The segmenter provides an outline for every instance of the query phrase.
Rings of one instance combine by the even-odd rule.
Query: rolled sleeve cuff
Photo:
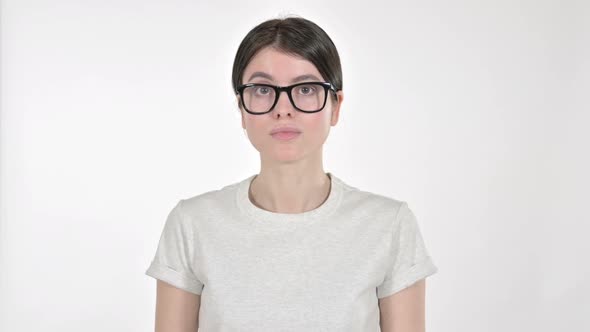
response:
[[[189,292],[197,295],[201,294],[204,285],[193,277],[185,273],[179,272],[173,269],[154,260],[145,272],[145,274],[154,278],[165,282],[175,287]]]
[[[414,265],[405,271],[399,274],[395,277],[387,281],[378,287],[377,288],[377,297],[380,299],[386,297],[404,289],[412,285],[418,281],[434,274],[439,270],[431,258],[428,257],[419,263]]]

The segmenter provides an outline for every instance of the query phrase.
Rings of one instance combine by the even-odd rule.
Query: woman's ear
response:
[[[343,99],[343,94],[342,90],[341,90],[336,93],[337,99],[337,101],[333,103],[332,107],[331,120],[331,126],[333,126],[337,124],[339,117],[340,110]]]
[[[238,109],[242,110],[241,109],[240,97],[239,94],[234,95],[236,96],[236,100]]]
[[[242,126],[242,127],[245,131],[246,128],[244,116],[244,112],[242,111],[241,102],[240,104],[240,99],[239,95],[236,95],[237,104],[238,108],[238,110],[240,113],[241,120]]]

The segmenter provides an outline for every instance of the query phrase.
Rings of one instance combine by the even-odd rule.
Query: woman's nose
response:
[[[296,110],[291,103],[289,99],[289,97],[286,91],[280,91],[279,93],[277,102],[273,110],[273,112],[274,112],[282,116],[287,115],[292,115]]]

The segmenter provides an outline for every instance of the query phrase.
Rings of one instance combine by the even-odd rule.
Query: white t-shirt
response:
[[[270,212],[254,205],[248,197],[249,185],[256,174],[230,185],[189,198],[180,200],[167,217],[155,256],[145,274],[192,293],[201,295],[199,315],[199,332],[226,331],[380,331],[378,299],[393,294],[438,271],[426,248],[416,219],[406,202],[357,189],[328,172],[331,182],[329,197],[317,208],[303,213],[291,214]]]

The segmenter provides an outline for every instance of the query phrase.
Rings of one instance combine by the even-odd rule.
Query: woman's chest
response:
[[[302,229],[271,233],[249,232],[237,234],[219,234],[213,242],[204,241],[195,263],[200,278],[205,284],[201,299],[202,318],[212,324],[249,325],[263,331],[266,323],[270,331],[281,323],[305,329],[327,325],[329,330],[340,330],[355,326],[370,332],[378,317],[376,287],[383,281],[384,273],[388,263],[389,237],[382,232],[377,234],[369,230],[331,231],[311,232]]]

